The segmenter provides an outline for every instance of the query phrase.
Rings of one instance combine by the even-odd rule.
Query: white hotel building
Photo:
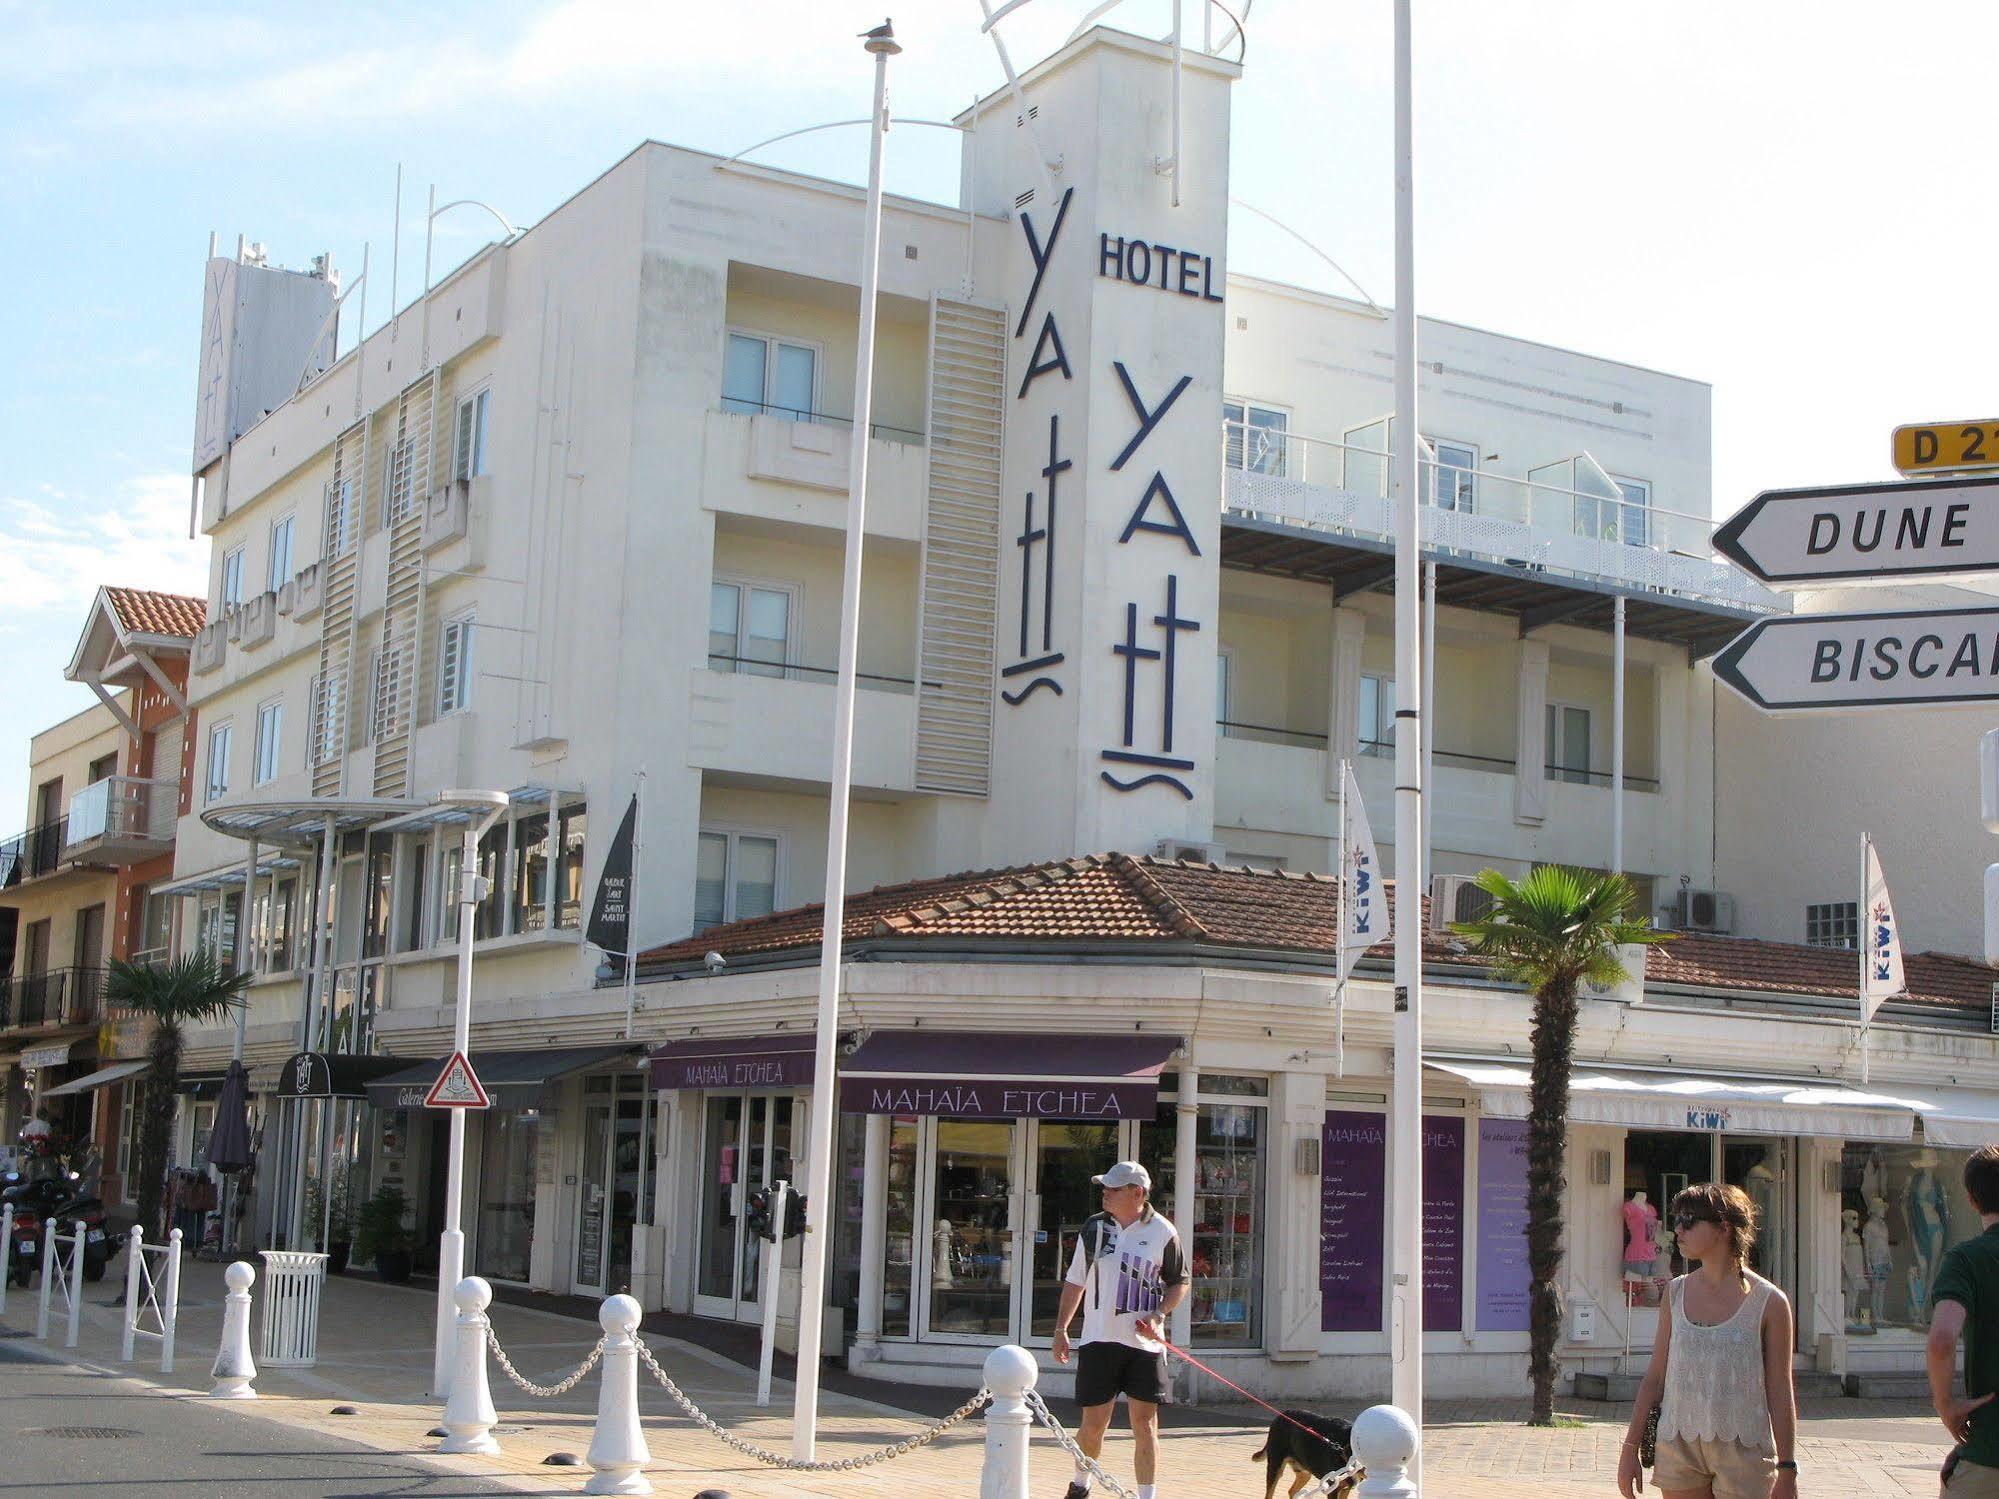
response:
[[[851,876],[850,918],[833,1293],[846,1358],[885,1377],[965,1382],[991,1342],[1047,1343],[1062,1235],[1090,1208],[1089,1170],[1136,1151],[1157,1171],[1198,1276],[1180,1331],[1259,1389],[1321,1394],[1386,1388],[1387,964],[1362,965],[1337,1049],[1330,1000],[1331,887],[1341,758],[1390,832],[1389,322],[1369,305],[1227,272],[1230,60],[1187,54],[1179,174],[1157,168],[1170,149],[1171,50],[1097,28],[966,114],[961,203],[887,202],[873,429],[850,430],[863,195],[853,187],[648,142],[520,235],[485,249],[292,394],[334,295],[325,279],[213,259],[196,468],[214,557],[210,625],[193,648],[195,806],[178,830],[187,936],[235,945],[247,869],[254,985],[246,1035],[265,1159],[247,1235],[317,1243],[292,1162],[404,1187],[427,1235],[439,1221],[442,1124],[413,1103],[450,1040],[459,823],[445,788],[502,788],[512,805],[482,845],[472,1055],[496,1102],[470,1132],[468,1263],[494,1279],[591,1296],[629,1285],[651,1308],[750,1320],[766,1295],[741,1218],[745,1188],[802,1172],[817,923],[822,876],[848,452],[870,442]],[[1426,558],[1435,574],[1431,836],[1437,910],[1456,912],[1462,875],[1552,861],[1607,868],[1620,809],[1623,862],[1667,924],[1728,932],[1728,869],[1716,866],[1714,693],[1697,661],[1780,601],[1709,553],[1710,391],[1698,382],[1451,324],[1420,326]],[[1572,1151],[1566,1361],[1604,1372],[1624,1348],[1624,1204],[1722,1174],[1767,1204],[1764,1269],[1797,1296],[1803,1368],[1917,1369],[1932,1252],[1974,1229],[1951,1154],[1985,1137],[1999,1073],[1978,964],[1912,960],[1913,996],[1876,1023],[1871,1093],[1858,1091],[1852,955],[1804,947],[1784,928],[1687,937],[1585,1015]],[[1437,938],[1432,946],[1431,1389],[1513,1389],[1526,1345],[1516,1143],[1529,1005]],[[637,1027],[581,932],[612,835],[643,773]],[[1888,1228],[1880,1278],[1843,1287],[1843,1207]],[[231,1036],[196,1036],[190,1070],[219,1072]],[[331,1054],[299,1101],[299,1050]]]

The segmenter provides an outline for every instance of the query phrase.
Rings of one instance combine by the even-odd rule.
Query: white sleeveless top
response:
[[[1683,1293],[1687,1276],[1675,1278],[1670,1286],[1671,1342],[1657,1435],[1661,1440],[1676,1437],[1734,1441],[1770,1456],[1775,1454],[1764,1373],[1760,1323],[1774,1284],[1745,1269],[1752,1290],[1736,1314],[1720,1325],[1708,1326],[1692,1322],[1685,1312]]]

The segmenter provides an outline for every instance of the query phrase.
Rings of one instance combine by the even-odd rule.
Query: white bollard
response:
[[[5,1311],[9,1286],[12,1278],[13,1230],[14,1211],[12,1203],[0,1207],[0,1313]]]
[[[210,1398],[256,1398],[257,1393],[250,1385],[258,1374],[252,1357],[250,1339],[251,1287],[257,1273],[246,1261],[231,1262],[225,1271],[226,1294],[223,1327],[219,1349],[211,1370],[212,1382]]]
[[[87,1229],[83,1220],[77,1218],[74,1222],[73,1241],[67,1278],[68,1296],[68,1315],[64,1347],[71,1348],[78,1347],[80,1327],[80,1315],[83,1292],[83,1270]]]
[[[623,1294],[610,1296],[601,1304],[599,1321],[608,1339],[603,1353],[598,1412],[586,1460],[594,1472],[582,1491],[589,1494],[650,1494],[654,1489],[642,1470],[651,1459],[641,1425],[637,1396],[638,1350],[635,1334],[644,1313],[636,1299]]]
[[[442,1420],[447,1434],[437,1450],[443,1453],[497,1454],[500,1448],[489,1432],[498,1420],[488,1383],[487,1352],[489,1320],[485,1313],[493,1295],[489,1284],[481,1277],[471,1276],[460,1280],[453,1293],[456,1307],[456,1363]]]
[[[135,1223],[129,1231],[127,1239],[127,1264],[123,1304],[121,1349],[120,1360],[129,1362],[133,1357],[137,1324],[142,1302],[141,1288],[143,1273],[143,1235],[141,1226]]]
[[[55,1254],[55,1224],[53,1218],[45,1218],[43,1222],[43,1248],[36,1338],[43,1341],[47,1339],[49,1327],[50,1297],[53,1284],[56,1259]]]
[[[179,1283],[183,1233],[179,1227],[170,1231],[165,1270],[166,1280],[161,1317],[163,1328],[160,1368],[160,1373],[172,1373],[176,1341]]]
[[[1358,1499],[1419,1499],[1418,1485],[1408,1475],[1408,1468],[1419,1450],[1420,1434],[1414,1419],[1392,1404],[1369,1407],[1352,1424],[1350,1443],[1354,1458],[1364,1465],[1367,1473],[1357,1491]]]
[[[1029,1448],[1034,1419],[1024,1396],[1037,1385],[1038,1369],[1033,1356],[1021,1347],[1008,1344],[994,1349],[984,1362],[983,1380],[992,1397],[985,1414],[985,1443],[978,1499],[1029,1499]]]

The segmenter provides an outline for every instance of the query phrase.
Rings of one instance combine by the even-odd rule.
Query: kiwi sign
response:
[[[1714,549],[1754,576],[1774,586],[1793,588],[1869,582],[1892,582],[1999,570],[1999,476],[1864,484],[1828,488],[1766,491],[1758,495],[1714,533]]]

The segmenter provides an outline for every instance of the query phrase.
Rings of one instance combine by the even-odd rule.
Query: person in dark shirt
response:
[[[1943,1493],[1951,1499],[1999,1499],[1999,1408],[1989,1404],[1999,1390],[1999,1144],[1974,1151],[1964,1166],[1963,1185],[1983,1224],[1983,1233],[1950,1249],[1943,1257],[1934,1288],[1932,1319],[1927,1346],[1927,1370],[1934,1409],[1958,1444],[1945,1463]],[[1952,1392],[1959,1335],[1965,1344],[1965,1397],[1954,1398]]]

